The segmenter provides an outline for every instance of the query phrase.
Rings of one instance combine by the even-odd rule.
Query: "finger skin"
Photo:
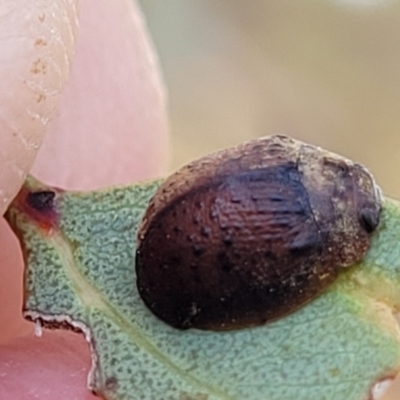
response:
[[[0,309],[0,344],[9,342],[15,337],[28,334],[32,335],[32,324],[24,320],[21,313],[22,307],[23,261],[19,243],[5,220],[1,217],[0,224],[0,305],[4,305]],[[1,369],[1,352],[0,354],[0,371]],[[1,385],[1,377],[0,379],[0,387]]]
[[[58,105],[61,93],[69,73],[71,58],[75,40],[78,0],[3,0],[0,5],[0,80],[1,84],[0,99],[0,162],[2,169],[0,176],[0,216],[4,213],[7,206],[18,191],[27,173],[32,166],[36,154],[47,129],[48,122],[53,115]]]
[[[129,0],[83,0],[81,4],[80,28],[71,75],[62,97],[57,115],[50,125],[48,140],[41,150],[34,171],[38,179],[57,186],[83,189],[129,182],[162,175],[165,171],[167,156],[167,125],[165,97],[151,48],[138,11]],[[42,400],[53,399],[88,399],[94,397],[86,390],[86,380],[90,364],[89,348],[81,335],[72,333],[62,334],[51,331],[41,338],[33,338],[33,325],[22,320],[19,310],[21,306],[23,270],[18,244],[5,223],[0,225],[0,238],[2,245],[0,251],[0,303],[7,306],[0,308],[0,326],[8,326],[0,335],[0,398],[26,399],[37,398]],[[132,46],[123,45],[117,46],[115,40],[120,44],[125,34]],[[112,69],[119,70],[114,73],[110,83],[109,76]],[[130,65],[122,67],[121,60],[129,61]],[[108,36],[116,34],[120,39],[111,40]],[[117,65],[113,66],[108,57],[114,59]],[[121,55],[115,51],[119,48],[125,54]],[[92,82],[89,78],[91,74],[95,75]],[[93,41],[104,46],[92,45]]]
[[[160,176],[164,172],[167,163],[166,150],[168,146],[166,127],[165,95],[158,71],[157,59],[152,51],[139,13],[130,0],[119,0],[120,7],[115,7],[115,2],[92,0],[84,0],[81,6],[81,22],[75,57],[73,61],[70,79],[66,86],[61,99],[61,113],[50,123],[50,131],[44,142],[31,173],[49,184],[69,189],[92,189],[113,184],[127,184],[136,181]],[[90,17],[94,9],[96,14],[96,19]]]
[[[87,345],[84,340],[75,333],[69,332],[44,332],[43,337],[38,338],[32,335],[28,337],[18,339],[7,345],[0,346],[0,364],[1,368],[0,383],[0,399],[26,400],[37,399],[43,400],[52,399],[71,400],[94,400],[99,398],[87,390],[87,374],[90,367],[90,358],[80,356],[87,353]]]

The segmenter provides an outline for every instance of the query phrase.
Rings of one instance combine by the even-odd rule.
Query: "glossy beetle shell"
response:
[[[362,258],[370,246],[371,235],[378,225],[381,206],[381,196],[371,174],[363,167],[335,154],[281,135],[259,139],[216,153],[187,165],[166,180],[151,200],[138,234],[139,241],[136,258],[137,283],[139,292],[146,305],[160,318],[174,327],[183,329],[192,327],[200,329],[227,330],[260,325],[292,312],[325,290],[337,277],[341,269],[354,264]]]

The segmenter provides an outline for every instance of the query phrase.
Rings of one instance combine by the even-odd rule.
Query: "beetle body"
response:
[[[317,296],[334,282],[343,267],[352,265],[361,259],[369,247],[371,235],[378,224],[382,197],[367,169],[344,158],[284,136],[278,135],[255,140],[230,149],[224,150],[194,162],[175,173],[163,183],[151,201],[139,231],[139,241],[136,258],[137,283],[140,295],[148,307],[160,318],[174,327],[184,329],[192,327],[201,329],[226,330],[260,325],[290,313]]]

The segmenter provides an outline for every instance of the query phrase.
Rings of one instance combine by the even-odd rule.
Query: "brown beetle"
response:
[[[381,195],[371,175],[365,168],[342,157],[285,136],[278,135],[259,139],[207,156],[182,168],[163,183],[151,201],[139,231],[139,241],[136,258],[137,285],[141,296],[147,306],[160,318],[174,327],[183,329],[192,327],[201,329],[227,330],[259,325],[290,313],[322,292],[336,279],[341,269],[359,261],[369,248],[371,235],[378,225],[381,206]]]

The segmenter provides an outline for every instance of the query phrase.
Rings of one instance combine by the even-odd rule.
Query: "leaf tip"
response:
[[[56,202],[58,190],[47,187],[34,180],[27,180],[26,182],[12,203],[6,214],[6,218],[14,228],[18,228],[18,224],[16,221],[16,216],[22,214],[26,216],[30,220],[34,221],[40,230],[50,234],[55,227],[57,226],[59,218],[56,206]]]

